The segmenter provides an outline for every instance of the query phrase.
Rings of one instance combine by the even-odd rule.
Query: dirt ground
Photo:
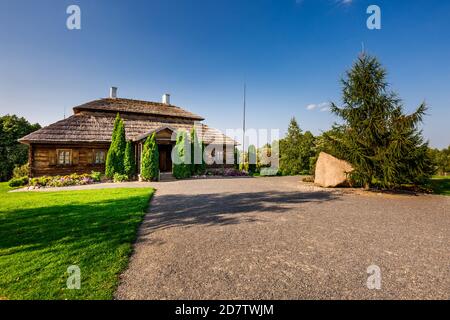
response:
[[[122,275],[116,299],[435,299],[448,299],[450,295],[449,241],[450,237],[450,197],[437,196],[385,195],[369,193],[320,189],[301,182],[299,177],[279,177],[275,178],[243,178],[176,181],[156,184],[157,191],[139,234],[128,270]],[[379,266],[381,273],[381,289],[367,289],[367,278],[374,279],[367,271],[369,266]]]

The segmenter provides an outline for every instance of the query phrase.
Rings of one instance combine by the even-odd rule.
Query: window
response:
[[[70,165],[71,163],[71,159],[72,151],[70,150],[57,150],[58,158],[58,164],[61,165]]]
[[[97,164],[104,164],[105,162],[105,158],[106,152],[103,150],[94,150],[94,163]]]

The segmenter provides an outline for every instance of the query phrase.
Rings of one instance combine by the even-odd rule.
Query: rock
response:
[[[316,165],[315,174],[315,178],[314,183],[323,187],[337,187],[339,186],[348,185],[347,174],[353,171],[353,167],[347,162],[334,157],[324,152],[320,152]]]

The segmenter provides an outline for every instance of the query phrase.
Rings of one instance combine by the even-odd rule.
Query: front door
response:
[[[159,157],[159,163],[160,171],[163,172],[171,172],[172,170],[172,160],[171,158],[172,146],[173,145],[170,144],[166,145],[158,145]]]

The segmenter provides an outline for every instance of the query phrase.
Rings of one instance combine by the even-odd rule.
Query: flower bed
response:
[[[86,185],[95,183],[100,181],[101,174],[97,172],[93,172],[90,174],[74,174],[63,176],[45,176],[36,178],[32,178],[29,182],[29,186],[34,188],[49,187],[61,187],[79,185]]]

